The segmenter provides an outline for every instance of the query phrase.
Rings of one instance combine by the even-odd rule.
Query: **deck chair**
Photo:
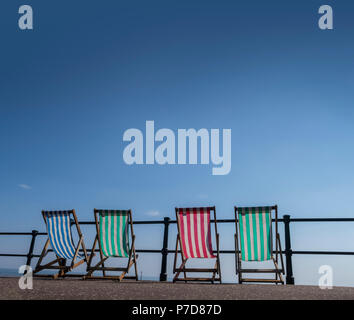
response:
[[[47,275],[37,275],[37,273],[45,269],[52,270],[59,270],[59,272],[53,276],[55,278],[69,276],[71,276],[66,274],[83,263],[87,263],[88,257],[83,238],[77,218],[75,210],[69,210],[67,211],[42,211],[42,215],[46,225],[48,237],[34,271],[34,276],[49,276]],[[44,258],[51,250],[48,249],[50,243],[53,252],[54,252],[56,259],[43,265],[41,264]],[[72,231],[71,226],[75,224],[75,228],[79,237],[77,245],[74,244],[72,236]],[[67,264],[67,260],[71,260],[71,264]],[[80,248],[82,248],[83,254],[80,254]],[[78,275],[70,275],[74,277]],[[78,258],[80,261],[76,262]]]
[[[213,283],[218,280],[221,284],[221,275],[219,253],[219,235],[217,231],[216,214],[215,207],[206,207],[202,208],[175,208],[178,231],[176,242],[176,247],[174,261],[174,272],[175,274],[173,282],[180,281],[209,281]],[[187,268],[186,265],[188,258],[216,258],[216,260],[214,268]],[[211,236],[211,230],[210,211],[214,211],[214,220],[216,243],[217,251],[215,256],[213,252]],[[187,277],[187,272],[208,273],[212,273],[211,278],[199,278]],[[177,256],[180,251],[182,261],[181,265],[177,268]],[[183,278],[178,278],[181,273],[185,274]]]
[[[88,263],[87,269],[87,273],[84,279],[91,279],[95,278],[100,279],[111,279],[121,281],[124,279],[133,279],[138,280],[138,274],[136,261],[138,257],[135,251],[135,237],[133,229],[132,215],[131,210],[102,210],[94,209],[94,214],[97,233],[91,252],[95,252],[96,245],[98,244],[100,255],[100,260],[96,265],[92,266],[92,256]],[[106,267],[104,262],[111,257],[124,258],[128,258],[127,267]],[[126,276],[132,266],[134,264],[135,276],[130,277]],[[106,272],[121,272],[121,274],[117,276],[110,276],[106,275]],[[91,276],[96,271],[102,271],[103,275],[102,277]],[[131,235],[131,247],[129,244],[129,228]]]
[[[244,282],[254,282],[279,283],[284,284],[283,276],[284,272],[284,268],[280,237],[278,231],[278,221],[277,206],[255,207],[234,207],[235,212],[236,230],[235,236],[236,264],[236,272],[240,284]],[[242,269],[242,262],[262,262],[271,260],[274,264],[274,269]],[[274,279],[243,278],[243,273],[274,273]],[[272,219],[272,211],[275,211],[275,253],[273,249]],[[280,256],[281,268],[279,268],[279,258]]]

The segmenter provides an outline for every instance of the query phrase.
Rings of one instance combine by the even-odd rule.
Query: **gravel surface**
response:
[[[139,282],[132,281],[119,283],[115,281],[107,280],[95,280],[61,279],[57,280],[38,278],[33,279],[33,290],[20,290],[18,284],[18,278],[0,278],[0,299],[17,300],[21,299],[47,300],[45,299],[58,300],[113,300],[127,300],[131,299],[138,300],[151,299],[166,300],[194,300],[208,300],[219,299],[232,300],[265,299],[286,300],[299,299],[333,299],[350,300],[354,299],[354,288],[344,287],[336,287],[330,290],[322,290],[318,287],[312,286],[293,286],[247,284],[243,285],[233,284],[202,284],[190,283],[192,284],[178,283],[174,284],[170,282],[162,283],[158,282],[138,281]]]

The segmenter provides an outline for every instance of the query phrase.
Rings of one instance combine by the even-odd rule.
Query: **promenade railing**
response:
[[[278,219],[279,222],[284,224],[284,238],[285,246],[283,252],[285,257],[286,271],[286,284],[295,284],[293,272],[293,268],[292,255],[354,255],[354,252],[340,251],[293,250],[291,244],[291,223],[332,222],[354,222],[354,218],[293,218],[289,215],[284,215],[282,219]],[[168,255],[173,253],[176,251],[168,249],[169,235],[169,228],[171,224],[176,224],[176,220],[172,220],[168,217],[164,217],[163,220],[133,221],[134,225],[163,225],[163,240],[161,249],[147,249],[137,248],[135,252],[143,253],[161,254],[161,262],[160,281],[167,281],[167,263]],[[26,257],[26,265],[31,265],[33,258],[38,258],[40,254],[35,254],[34,252],[36,240],[39,236],[45,236],[48,234],[37,230],[32,230],[32,232],[0,232],[0,236],[30,236],[30,241],[28,253],[0,253],[0,257]],[[217,219],[217,223],[235,223],[235,219]],[[235,254],[235,250],[220,250],[220,254]],[[95,221],[80,221],[80,225],[94,225]]]

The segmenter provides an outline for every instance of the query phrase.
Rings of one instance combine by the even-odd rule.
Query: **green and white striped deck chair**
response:
[[[92,250],[94,251],[98,242],[98,246],[100,254],[100,261],[95,266],[91,266],[92,260],[90,258],[88,265],[86,278],[94,278],[115,279],[120,281],[124,278],[138,280],[137,266],[136,264],[137,256],[135,252],[135,237],[133,229],[132,217],[131,210],[110,210],[94,209],[94,214],[97,233]],[[105,261],[111,257],[122,258],[127,258],[128,260],[126,267],[105,267]],[[126,276],[132,266],[134,264],[135,276],[131,277]],[[93,277],[92,274],[96,271],[103,271],[103,277]],[[121,275],[111,276],[106,275],[106,272],[121,272]],[[131,234],[131,240],[129,235],[129,234]]]
[[[235,238],[236,260],[236,272],[239,278],[239,283],[246,282],[263,282],[280,283],[284,284],[282,274],[284,274],[283,259],[282,255],[280,239],[278,231],[278,223],[277,206],[253,207],[235,207],[235,213],[236,231]],[[271,260],[274,264],[275,269],[242,269],[242,262],[265,262]],[[243,273],[275,273],[275,279],[245,278],[241,277]],[[275,234],[275,252],[273,248],[272,212],[274,212]],[[278,265],[278,260],[279,256],[281,263],[281,270]]]

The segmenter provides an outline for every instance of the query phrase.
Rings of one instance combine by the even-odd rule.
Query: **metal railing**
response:
[[[278,222],[282,222],[284,225],[284,231],[285,249],[282,251],[285,257],[286,275],[286,284],[295,284],[294,279],[292,257],[294,255],[354,255],[354,252],[336,251],[321,251],[305,250],[307,251],[292,250],[291,241],[291,232],[290,223],[323,222],[354,222],[354,218],[291,218],[290,215],[284,215],[282,219],[278,219]],[[160,281],[167,281],[167,262],[168,254],[176,252],[168,249],[169,231],[170,224],[176,224],[176,220],[172,220],[168,217],[164,217],[164,220],[144,221],[134,221],[133,225],[144,225],[159,224],[164,225],[162,249],[136,249],[136,252],[141,253],[160,253],[162,258],[161,262]],[[31,240],[28,253],[26,254],[16,254],[0,253],[0,257],[26,257],[27,259],[26,265],[31,265],[32,259],[40,256],[34,253],[34,249],[37,237],[40,236],[45,236],[48,234],[33,229],[32,232],[20,233],[22,232],[0,232],[0,236],[31,236]],[[217,219],[217,223],[235,223],[235,219]],[[235,254],[235,250],[219,250],[220,254]],[[79,225],[93,225],[96,223],[92,221],[82,221]],[[91,251],[89,248],[87,251]]]

